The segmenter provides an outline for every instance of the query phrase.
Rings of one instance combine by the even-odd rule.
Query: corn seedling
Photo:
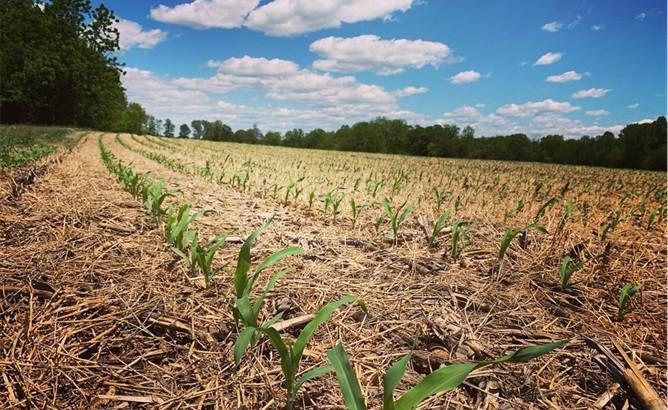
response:
[[[409,353],[389,368],[383,378],[383,410],[413,410],[428,398],[436,394],[453,390],[463,383],[472,371],[488,366],[492,366],[504,363],[524,363],[549,353],[567,344],[569,340],[562,340],[551,343],[524,347],[513,353],[489,361],[457,363],[444,366],[426,376],[416,385],[407,391],[396,400],[394,400],[394,393],[404,374],[413,353]],[[327,353],[329,364],[334,370],[348,410],[366,410],[366,406],[360,385],[345,350],[340,343]]]
[[[548,209],[555,205],[558,201],[557,197],[553,197],[543,204],[539,209],[536,214],[534,218],[534,223],[537,223],[539,219],[543,217]]]
[[[457,260],[461,252],[462,247],[460,241],[466,235],[466,231],[470,224],[469,222],[463,221],[459,220],[461,221],[457,221],[451,225],[451,256],[453,260]]]
[[[450,192],[445,190],[441,191],[440,192],[437,188],[433,188],[436,204],[436,210],[440,212],[442,204],[446,201],[447,201],[451,194]]]
[[[650,214],[648,218],[648,221],[646,227],[647,230],[650,230],[658,213],[659,213],[659,209],[654,209]]]
[[[306,382],[331,372],[333,368],[329,365],[325,365],[317,367],[303,374],[301,378],[297,379],[298,369],[306,346],[319,326],[326,322],[335,311],[342,306],[354,302],[357,298],[349,295],[328,304],[323,307],[316,313],[314,318],[308,323],[300,333],[294,343],[287,342],[283,340],[278,332],[274,328],[270,327],[259,328],[258,330],[267,336],[270,342],[279,353],[282,371],[286,381],[287,402],[286,407],[287,410],[292,410],[300,387]]]
[[[435,223],[431,234],[428,238],[428,247],[432,247],[436,238],[440,233],[444,227],[450,216],[450,211],[446,211],[439,217]]]
[[[313,203],[315,196],[315,191],[310,191],[309,194],[308,202],[309,204],[309,209],[312,209]]]
[[[226,236],[222,235],[212,239],[203,244],[199,243],[197,237],[197,232],[195,231],[193,235],[189,251],[188,258],[190,262],[191,271],[198,271],[203,275],[205,283],[205,287],[209,286],[214,275],[218,273],[223,267],[219,267],[214,270],[212,266],[214,256],[226,240]]]
[[[559,229],[563,228],[565,225],[576,206],[574,202],[570,200],[569,200],[565,206],[564,209],[562,216],[559,223]]]
[[[169,191],[165,190],[164,183],[163,181],[151,181],[143,185],[142,194],[143,201],[145,208],[149,210],[152,218],[155,223],[159,222],[164,213],[162,206],[167,197],[172,196],[176,191]]]
[[[605,241],[607,237],[608,233],[616,227],[620,221],[621,215],[621,211],[622,210],[618,209],[617,210],[614,217],[610,220],[606,222],[601,226],[600,233],[600,237],[602,241]]]
[[[397,211],[393,211],[387,198],[384,198],[382,202],[382,207],[386,215],[390,221],[391,227],[391,237],[396,241],[398,236],[399,226],[409,217],[415,207],[408,205],[406,201],[395,210]]]
[[[249,346],[254,346],[257,342],[257,329],[268,327],[281,319],[281,314],[277,315],[260,325],[259,318],[264,301],[268,293],[278,281],[292,269],[284,269],[271,276],[265,287],[263,293],[254,300],[251,300],[251,292],[255,283],[263,271],[279,263],[288,256],[303,254],[303,249],[299,247],[286,247],[272,254],[261,262],[249,278],[248,274],[251,267],[251,249],[257,238],[263,229],[270,224],[272,219],[270,218],[259,228],[253,231],[244,242],[238,256],[236,269],[233,276],[234,287],[236,298],[234,312],[235,319],[240,320],[244,327],[235,343],[234,354],[235,362],[237,366]]]
[[[530,224],[523,228],[509,228],[504,231],[504,234],[501,240],[499,252],[497,260],[497,264],[500,265],[504,258],[508,249],[514,238],[520,234],[525,235],[529,229],[544,233],[547,233],[547,230],[543,227],[539,225],[535,224]]]
[[[562,259],[560,267],[560,278],[561,280],[560,287],[562,291],[566,291],[569,286],[570,286],[569,282],[572,274],[581,268],[583,264],[581,261],[573,265],[571,265],[572,260],[570,256],[567,255]]]
[[[621,289],[619,294],[618,303],[618,319],[622,320],[626,314],[630,313],[633,310],[627,306],[630,298],[641,290],[641,285],[637,284],[625,284]]]
[[[165,235],[167,242],[173,245],[173,251],[183,258],[187,260],[186,252],[186,248],[192,241],[195,235],[194,231],[188,229],[191,222],[195,221],[200,215],[190,213],[190,205],[186,203],[182,203],[177,212],[171,206],[167,210],[165,224]]]
[[[354,198],[351,197],[349,203],[351,208],[352,216],[352,228],[355,229],[357,220],[361,212],[366,206],[364,205],[357,205],[354,199]]]
[[[336,222],[336,218],[340,213],[340,205],[343,199],[344,195],[334,190],[326,193],[323,200],[325,205],[324,209],[326,214],[328,209],[331,207],[332,211],[333,221]]]

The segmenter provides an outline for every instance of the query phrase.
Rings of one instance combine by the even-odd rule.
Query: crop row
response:
[[[327,363],[304,373],[299,377],[299,367],[305,348],[316,332],[340,307],[355,302],[366,312],[366,304],[352,295],[345,296],[322,307],[302,330],[294,342],[282,336],[273,326],[282,319],[282,313],[262,320],[262,309],[267,294],[291,269],[280,270],[271,276],[258,296],[252,296],[255,285],[263,272],[283,261],[288,256],[301,254],[304,249],[297,247],[286,247],[268,256],[252,270],[251,249],[263,229],[270,223],[270,218],[263,226],[253,231],[245,240],[238,255],[236,268],[232,276],[232,284],[236,295],[233,314],[240,328],[234,348],[234,358],[237,368],[248,349],[253,349],[265,336],[278,353],[286,387],[286,408],[293,409],[300,388],[306,382],[331,372],[335,372],[346,406],[350,409],[366,409],[365,400],[359,384],[344,348],[340,343],[327,353]],[[173,251],[189,262],[191,271],[198,269],[205,278],[205,283],[208,287],[212,276],[222,268],[211,269],[211,263],[216,252],[225,242],[225,236],[220,236],[204,245],[197,240],[197,232],[189,227],[191,222],[197,219],[198,215],[191,212],[190,205],[183,203],[176,212],[173,208],[162,209],[163,201],[175,192],[165,190],[163,182],[154,180],[143,174],[136,173],[107,150],[100,137],[99,143],[102,159],[109,170],[116,175],[126,190],[142,200],[154,223],[163,225],[166,239],[172,246]],[[545,354],[566,344],[567,339],[553,343],[526,347],[512,354],[489,361],[452,364],[436,370],[395,400],[394,393],[404,374],[412,353],[409,353],[391,367],[383,378],[384,400],[384,409],[413,409],[430,396],[453,389],[460,385],[472,371],[482,367],[503,363],[521,363]]]

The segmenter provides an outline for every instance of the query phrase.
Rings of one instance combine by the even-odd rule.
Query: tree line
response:
[[[128,104],[121,80],[123,69],[115,54],[119,49],[119,34],[114,24],[117,20],[113,12],[101,4],[94,8],[89,0],[53,0],[45,3],[32,0],[1,0],[0,5],[0,107],[0,122],[10,124],[60,125],[118,131],[130,131],[129,125],[136,124],[139,105]]]
[[[302,148],[456,158],[524,161],[651,170],[666,170],[666,118],[662,116],[652,122],[628,125],[616,136],[609,131],[595,137],[585,136],[578,139],[567,139],[560,135],[548,135],[534,140],[523,134],[502,135],[487,137],[476,137],[473,128],[451,125],[411,126],[404,121],[384,118],[342,126],[337,131],[326,131],[319,128],[306,132],[298,128],[282,133],[274,131],[263,133],[256,127],[233,131],[231,127],[219,121],[196,120],[180,126],[178,136],[182,138],[189,137],[199,139]],[[175,136],[175,125],[168,119],[162,121],[148,116],[142,130],[151,135]]]

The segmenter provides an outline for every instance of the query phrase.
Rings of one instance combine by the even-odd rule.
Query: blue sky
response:
[[[285,130],[296,127],[334,129],[345,123],[371,119],[379,115],[403,119],[414,124],[452,123],[473,126],[478,136],[523,132],[533,136],[557,133],[572,137],[600,134],[606,130],[617,132],[627,123],[647,120],[666,113],[666,1],[554,0],[511,1],[417,0],[255,0],[135,1],[115,0],[103,2],[120,17],[121,59],[126,65],[125,85],[130,100],[139,102],[153,115],[180,123],[198,119],[220,119],[234,128],[247,128],[257,123],[262,130]]]

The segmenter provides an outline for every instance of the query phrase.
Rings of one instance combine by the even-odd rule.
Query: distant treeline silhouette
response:
[[[225,141],[304,148],[458,158],[544,162],[549,163],[656,170],[666,170],[666,118],[662,116],[652,122],[628,125],[616,136],[610,131],[594,137],[584,136],[579,139],[566,139],[561,135],[548,135],[538,139],[529,139],[526,134],[486,137],[475,137],[472,127],[460,128],[454,125],[410,126],[403,121],[380,118],[366,122],[359,122],[351,126],[345,125],[334,131],[315,129],[307,133],[299,128],[282,133],[270,131],[263,134],[257,127],[234,131],[220,121],[211,122],[199,120],[191,122],[193,137],[216,141]],[[160,130],[148,128],[148,132],[157,136]],[[188,133],[181,133],[182,137],[190,135],[188,127]]]

